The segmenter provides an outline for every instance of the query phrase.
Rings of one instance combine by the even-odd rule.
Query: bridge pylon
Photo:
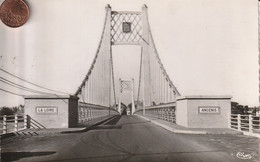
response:
[[[74,95],[79,96],[80,100],[84,102],[106,106],[116,105],[116,97],[114,76],[112,52],[112,46],[121,45],[137,45],[141,46],[141,54],[140,69],[137,100],[137,104],[146,107],[153,105],[157,105],[176,101],[176,96],[180,96],[180,94],[167,74],[165,69],[160,59],[154,43],[148,19],[147,6],[143,5],[141,12],[135,11],[112,11],[110,5],[107,5],[106,10],[106,15],[101,38],[96,55],[90,68],[85,78]]]
[[[135,111],[134,93],[134,79],[121,79],[120,77],[119,82],[119,97],[118,108],[118,112],[121,113],[121,109],[122,95],[125,92],[130,92],[131,94],[131,114],[132,116]]]

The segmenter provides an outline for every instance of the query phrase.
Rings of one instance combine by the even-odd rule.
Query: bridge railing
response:
[[[259,116],[251,115],[232,114],[231,113],[230,120],[230,127],[233,129],[237,129],[235,130],[246,132],[260,134],[260,123]]]
[[[115,110],[115,109],[103,106],[90,104],[88,103],[84,103],[80,102],[78,108],[79,108],[78,113],[78,122],[81,123],[87,122],[97,118],[106,116],[115,115],[119,113]]]
[[[176,108],[175,103],[173,103],[171,104],[162,105],[147,107],[145,107],[145,116],[147,116],[160,119],[174,123],[176,123],[176,117],[175,112]],[[143,108],[141,108],[136,110],[135,114],[142,115],[143,115]]]
[[[0,116],[0,133],[3,134],[14,132],[16,132],[20,130],[29,128],[30,127],[29,120],[27,115],[17,114],[15,115],[8,115]]]

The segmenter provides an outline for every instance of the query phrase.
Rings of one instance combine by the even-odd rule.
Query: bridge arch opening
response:
[[[141,47],[136,45],[121,45],[119,46],[112,46],[112,50],[113,60],[114,71],[115,81],[118,82],[119,78],[125,79],[129,78],[133,78],[134,85],[134,102],[137,102],[138,90],[139,78],[141,55]],[[131,99],[131,93],[129,92],[126,92],[122,93],[122,99],[121,101],[127,105],[128,105],[132,102]],[[115,83],[115,91],[119,92],[119,84]],[[117,100],[119,97],[119,93],[118,93],[116,95]]]

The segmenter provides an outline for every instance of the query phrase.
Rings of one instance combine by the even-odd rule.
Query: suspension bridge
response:
[[[55,127],[69,127],[76,126],[79,121],[86,121],[94,112],[95,116],[102,116],[110,114],[122,114],[126,107],[122,108],[121,104],[128,104],[126,102],[130,101],[131,108],[127,111],[132,115],[138,112],[144,115],[146,110],[149,111],[151,107],[155,107],[166,108],[169,113],[173,115],[175,110],[177,97],[181,95],[169,77],[163,65],[155,46],[148,20],[147,6],[144,5],[141,12],[123,11],[112,11],[110,6],[108,5],[105,10],[106,13],[102,32],[96,53],[90,67],[78,88],[73,95],[61,96],[57,95],[29,96],[25,96],[25,102],[26,108],[24,112],[50,128]],[[140,46],[139,62],[138,79],[134,80],[133,75],[128,78],[123,78],[115,79],[115,72],[113,62],[113,46],[130,46],[128,45]],[[48,103],[53,101],[55,98],[57,103],[50,105],[43,105],[42,102]],[[43,114],[56,114],[56,116],[49,116],[47,120]],[[68,101],[59,103],[61,99]],[[66,110],[59,110],[64,106]],[[126,95],[130,93],[130,97]],[[66,104],[70,102],[74,104]]]
[[[259,134],[259,117],[253,116],[243,116],[231,114],[231,96],[182,96],[167,73],[157,51],[149,24],[147,6],[143,6],[141,12],[131,11],[113,11],[108,4],[105,9],[105,17],[103,29],[96,53],[91,65],[85,76],[82,76],[82,81],[75,93],[66,95],[45,94],[24,96],[25,100],[25,115],[3,116],[2,130],[3,134],[7,134],[12,122],[14,123],[14,132],[19,136],[26,137],[26,132],[32,137],[27,139],[31,144],[26,144],[22,141],[18,141],[15,145],[5,144],[3,150],[3,159],[8,160],[19,160],[25,158],[34,161],[40,160],[47,161],[55,160],[68,161],[174,161],[238,161],[237,150],[229,150],[235,145],[242,149],[244,140],[248,140],[243,136],[237,136],[245,131],[248,135]],[[131,45],[140,46],[139,76],[137,81],[134,77],[115,79],[115,71],[113,61],[113,46],[124,46]],[[247,155],[258,159],[258,152],[254,150],[257,146],[253,144]],[[68,130],[70,128],[75,131],[63,131],[63,134],[47,133],[58,129]],[[215,141],[227,142],[231,139],[235,139],[235,142],[222,145]],[[125,95],[131,103],[127,106],[123,102]],[[191,134],[214,134],[201,136]],[[28,151],[30,147],[34,147],[34,152]],[[231,134],[226,136],[216,135],[217,134]],[[38,140],[37,135],[43,138]],[[162,126],[157,128],[154,124]],[[252,138],[252,143],[257,139]],[[11,84],[8,80],[2,80]],[[187,135],[174,134],[182,133]]]

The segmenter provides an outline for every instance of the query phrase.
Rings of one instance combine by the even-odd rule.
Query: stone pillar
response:
[[[47,128],[68,128],[72,127],[77,126],[78,122],[78,97],[67,95],[57,96],[59,95],[53,95],[45,96],[39,95],[36,95],[32,96],[25,96],[25,114],[30,116],[31,120],[31,122],[35,122],[35,121]]]
[[[177,98],[176,117],[176,124],[187,127],[192,128],[229,128],[230,123],[231,105],[231,96],[182,96]]]

